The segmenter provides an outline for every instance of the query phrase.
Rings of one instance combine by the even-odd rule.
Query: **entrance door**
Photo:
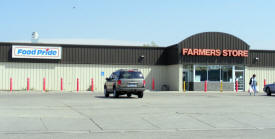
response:
[[[245,87],[244,89],[245,85],[244,76],[244,71],[235,71],[235,80],[238,81],[238,90],[243,91],[244,91]]]
[[[191,82],[192,81],[191,77],[192,79],[192,72],[191,72],[188,70],[184,70],[183,73],[183,79],[182,77],[183,81],[182,84],[183,82],[183,87],[182,85],[184,91],[184,80],[185,82],[185,89],[186,91],[190,91],[191,89],[190,81]]]
[[[188,71],[183,71],[183,91],[184,89],[184,80],[185,82],[185,89],[188,90],[189,90],[189,86],[188,83],[189,83],[188,79],[189,75],[188,76]]]
[[[194,65],[183,65],[182,78],[182,90],[184,90],[184,81],[185,83],[185,90],[188,91],[192,91],[193,89],[193,75]]]

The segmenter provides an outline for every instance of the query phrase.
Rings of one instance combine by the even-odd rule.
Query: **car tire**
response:
[[[131,93],[127,93],[127,97],[129,98],[133,95]]]
[[[119,91],[118,93],[115,87],[113,90],[113,94],[114,98],[118,98],[119,96]]]
[[[267,88],[266,90],[267,96],[271,96],[271,93],[270,88]]]
[[[138,94],[138,98],[143,98],[143,92],[139,92]]]
[[[109,92],[108,92],[106,87],[104,87],[104,95],[105,97],[109,97]]]

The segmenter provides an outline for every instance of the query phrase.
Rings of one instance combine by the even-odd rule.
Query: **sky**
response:
[[[212,31],[229,33],[243,40],[250,45],[251,49],[264,49],[275,50],[275,0],[178,0],[0,0],[0,42],[26,42],[30,41],[32,32],[38,32],[39,36],[41,42],[52,42],[77,43],[121,45],[138,45],[149,44],[153,42],[160,46],[167,46],[175,44],[194,34]]]

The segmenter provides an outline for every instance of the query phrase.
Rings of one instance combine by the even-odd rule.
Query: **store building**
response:
[[[103,86],[106,78],[114,71],[118,69],[132,68],[141,70],[145,77],[148,89],[152,90],[152,83],[154,82],[155,90],[163,90],[165,85],[169,86],[169,90],[178,91],[183,91],[184,85],[187,91],[203,91],[206,80],[208,91],[219,91],[222,83],[224,91],[234,91],[236,86],[236,81],[238,81],[238,89],[244,91],[248,89],[248,81],[253,74],[256,74],[260,90],[263,88],[264,80],[268,83],[275,81],[275,51],[265,50],[250,50],[249,45],[242,40],[232,35],[218,32],[204,32],[189,37],[177,44],[168,47],[120,46],[84,45],[64,44],[26,43],[12,43],[4,42],[0,43],[0,71],[1,79],[0,90],[9,90],[12,77],[13,90],[27,90],[27,79],[29,79],[29,86],[30,90],[43,90],[44,80],[46,85],[46,90],[61,90],[61,77],[64,91],[75,91],[77,88],[77,77],[79,80],[79,91],[91,90],[92,81],[94,85],[94,91],[103,91]]]

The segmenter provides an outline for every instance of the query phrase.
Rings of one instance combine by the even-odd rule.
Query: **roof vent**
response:
[[[39,35],[38,32],[33,32],[32,35],[31,42],[34,43],[38,43],[39,39]]]

